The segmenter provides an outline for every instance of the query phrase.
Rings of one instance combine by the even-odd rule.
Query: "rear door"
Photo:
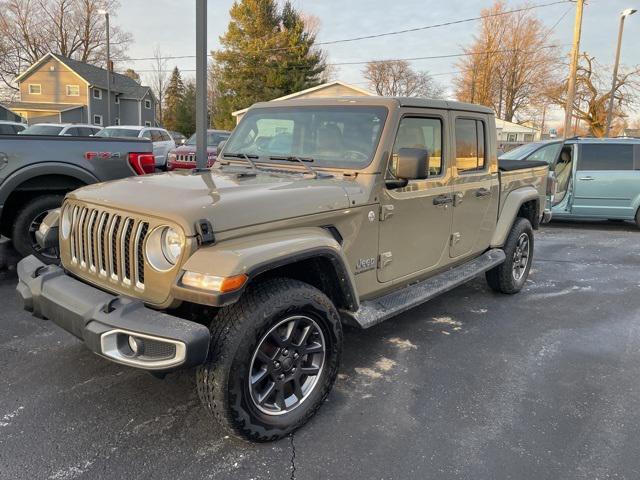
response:
[[[634,169],[634,145],[630,143],[583,143],[579,146],[574,196],[571,213],[576,216],[618,219],[622,218],[633,219],[635,215],[633,203],[639,192],[640,171]]]
[[[451,259],[473,254],[485,250],[489,244],[497,222],[497,208],[499,196],[499,182],[494,149],[489,142],[491,125],[487,115],[462,112],[451,112],[454,127],[455,163],[453,182],[453,195],[454,201],[452,230],[449,251]]]
[[[388,178],[392,179],[399,150],[403,148],[418,148],[428,150],[428,177],[409,181],[406,187],[384,189],[381,198],[381,206],[379,238],[380,253],[379,257],[378,280],[383,283],[436,269],[444,264],[448,263],[448,244],[452,215],[451,177],[450,160],[451,156],[447,128],[447,112],[443,110],[408,109],[400,122],[390,160]]]

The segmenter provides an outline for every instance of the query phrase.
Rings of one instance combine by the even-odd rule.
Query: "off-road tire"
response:
[[[636,214],[635,218],[635,222],[638,228],[640,228],[640,208],[639,208]]]
[[[259,442],[273,441],[286,436],[303,425],[315,414],[327,397],[335,381],[340,363],[343,333],[338,312],[329,298],[319,290],[303,282],[285,278],[276,278],[263,281],[249,287],[238,302],[220,310],[211,325],[211,346],[207,363],[198,368],[196,375],[197,390],[202,403],[228,434]],[[308,398],[292,411],[278,416],[267,415],[257,408],[251,398],[248,379],[251,360],[261,339],[276,324],[283,319],[298,314],[312,315],[322,330],[326,342],[324,366]]]
[[[529,220],[524,218],[517,218],[507,239],[503,248],[506,256],[505,262],[498,266],[486,272],[486,279],[489,286],[495,291],[506,294],[514,294],[519,292],[525,284],[532,264],[534,245],[533,229]],[[513,273],[514,263],[514,258],[520,237],[524,234],[528,235],[529,247],[529,253],[528,260],[525,271],[520,279],[516,280]]]
[[[52,252],[46,255],[41,253],[36,247],[33,232],[30,232],[32,224],[36,219],[43,216],[46,212],[60,207],[64,199],[64,195],[47,194],[30,199],[21,209],[16,216],[14,220],[11,232],[11,236],[12,243],[16,251],[23,257],[34,255],[45,263],[57,263],[57,256]]]

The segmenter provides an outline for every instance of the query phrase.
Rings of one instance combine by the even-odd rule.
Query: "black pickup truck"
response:
[[[34,235],[47,212],[60,206],[66,193],[85,185],[155,172],[155,163],[151,141],[144,139],[95,138],[78,138],[54,136],[31,137],[14,135],[0,136],[0,233],[10,239],[18,253],[24,256],[34,254],[47,263],[57,259],[57,251],[40,249]]]

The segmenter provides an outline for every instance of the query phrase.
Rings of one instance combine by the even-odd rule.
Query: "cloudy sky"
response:
[[[476,17],[482,9],[491,5],[494,0],[294,0],[296,8],[320,18],[318,41],[322,42],[381,33]],[[135,40],[128,54],[133,59],[152,56],[154,46],[158,45],[166,56],[193,55],[195,47],[195,0],[125,0],[113,22],[133,34]],[[451,26],[436,28],[399,35],[326,46],[329,63],[364,62],[373,59],[410,58],[461,53],[461,47],[470,43],[479,22],[469,22]],[[597,61],[608,67],[613,64],[619,20],[619,12],[627,8],[640,8],[640,0],[587,0],[584,17],[581,49],[595,56]],[[575,3],[562,3],[537,9],[536,14],[550,27],[555,25],[553,37],[549,43],[563,45],[562,50],[569,54],[575,10]],[[233,0],[209,0],[209,49],[216,49],[219,45],[218,38],[226,29]],[[640,12],[626,20],[621,61],[623,65],[640,65]],[[416,69],[428,71],[447,88],[456,70],[456,58],[420,60],[412,62]],[[362,65],[337,65],[336,78],[363,87],[367,86],[361,74]],[[195,66],[195,59],[180,59],[171,61],[190,76]],[[131,61],[128,65],[143,73],[151,68],[150,61]],[[511,8],[521,6],[523,1],[506,1]],[[554,0],[531,0],[529,4],[547,4]]]

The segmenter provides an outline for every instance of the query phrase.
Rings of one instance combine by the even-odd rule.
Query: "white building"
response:
[[[541,140],[541,131],[533,126],[516,124],[508,121],[496,118],[497,139],[499,144],[504,142],[513,143],[526,143]]]

